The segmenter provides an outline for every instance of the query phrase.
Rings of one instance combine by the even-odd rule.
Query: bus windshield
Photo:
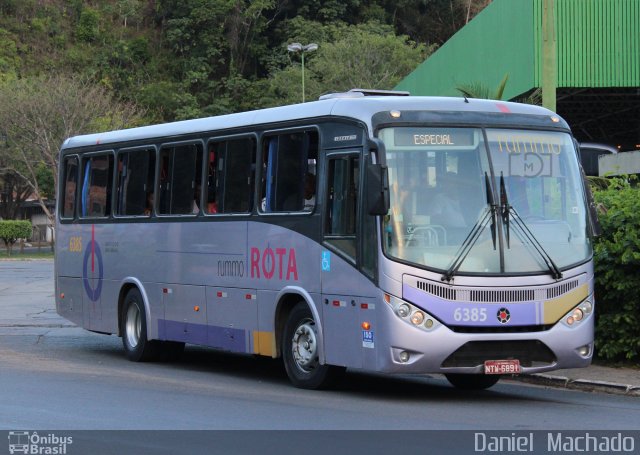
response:
[[[382,129],[379,135],[386,147],[392,207],[384,220],[384,249],[387,256],[446,273],[455,267],[457,273],[508,274],[546,273],[555,268],[563,269],[587,260],[591,254],[591,245],[587,230],[587,210],[577,158],[572,139],[568,133],[509,129],[396,127]]]

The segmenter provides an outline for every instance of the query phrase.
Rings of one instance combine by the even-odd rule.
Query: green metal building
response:
[[[395,89],[409,91],[415,95],[437,95],[460,96],[457,86],[478,82],[490,88],[497,87],[505,75],[509,76],[503,99],[516,99],[530,93],[537,88],[543,88],[543,105],[556,111],[568,121],[580,141],[603,142],[618,146],[623,150],[640,149],[640,0],[495,0],[400,83]]]

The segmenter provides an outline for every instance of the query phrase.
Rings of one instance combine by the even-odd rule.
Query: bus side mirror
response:
[[[602,229],[598,218],[597,209],[588,179],[581,161],[582,155],[580,145],[575,138],[573,140],[576,151],[579,166],[587,199],[587,201],[590,229],[593,237],[598,237],[602,235]]]
[[[598,218],[597,209],[590,186],[589,182],[583,171],[583,180],[586,193],[589,213],[589,218],[591,230],[592,237],[598,237],[602,235],[602,229]]]
[[[367,211],[369,215],[387,215],[390,205],[388,172],[387,165],[368,163],[367,167],[366,190]]]

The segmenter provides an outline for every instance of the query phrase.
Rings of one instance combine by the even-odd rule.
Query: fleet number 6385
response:
[[[487,320],[487,308],[463,308],[459,307],[454,310],[453,315],[455,322],[483,322]]]
[[[80,236],[71,236],[69,240],[69,251],[72,252],[81,252],[82,250],[82,237]]]

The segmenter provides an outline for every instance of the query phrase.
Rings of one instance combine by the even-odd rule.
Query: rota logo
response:
[[[252,247],[250,253],[250,271],[251,278],[259,278],[272,279],[276,278],[282,280],[298,280],[298,276],[295,249],[291,248],[274,248],[268,247],[261,252],[259,248]]]

